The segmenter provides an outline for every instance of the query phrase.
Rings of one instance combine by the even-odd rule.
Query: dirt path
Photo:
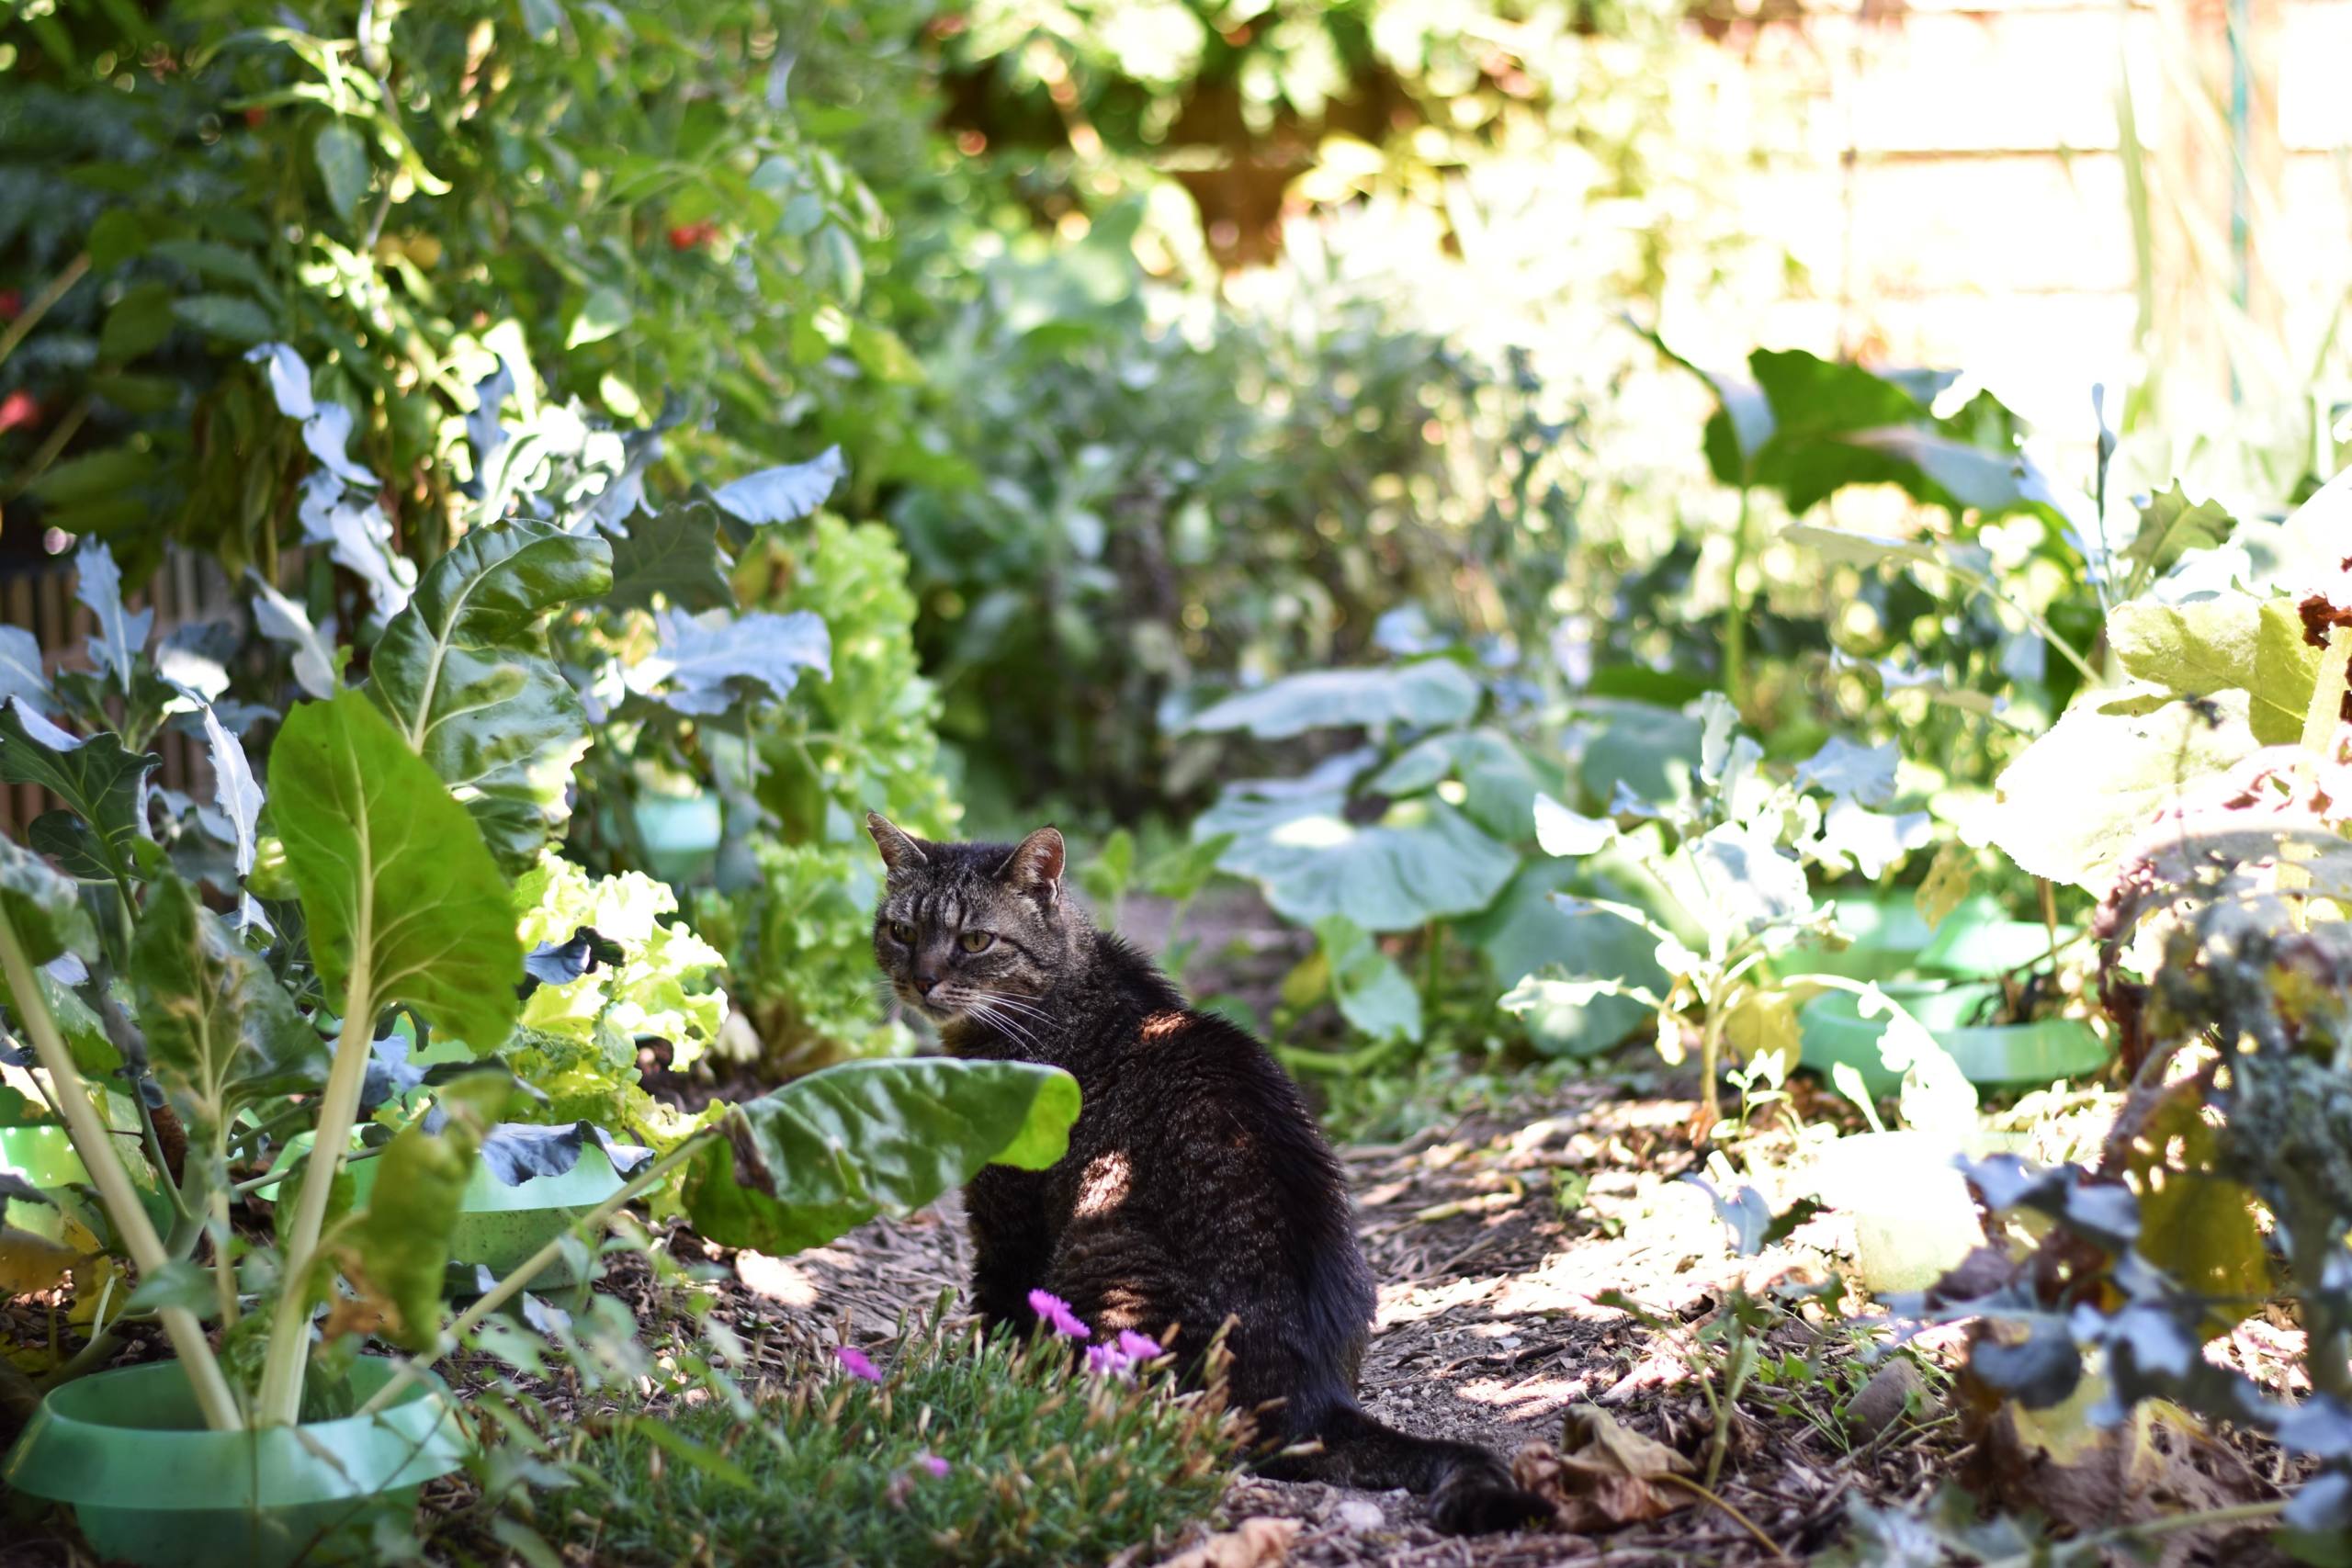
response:
[[[1737,1259],[1704,1191],[1678,1179],[1698,1164],[1683,1133],[1689,1102],[1626,1098],[1597,1078],[1506,1117],[1480,1115],[1400,1145],[1343,1149],[1359,1207],[1359,1234],[1382,1285],[1375,1332],[1363,1376],[1366,1406],[1404,1429],[1477,1439],[1508,1455],[1536,1440],[1558,1444],[1571,1408],[1596,1408],[1687,1455],[1702,1473],[1717,1423],[1691,1372],[1690,1356],[1735,1287],[1822,1280],[1846,1241],[1841,1221],[1825,1213],[1758,1258]],[[1781,1414],[1754,1400],[1731,1418],[1714,1493],[1729,1509],[1668,1487],[1675,1512],[1592,1538],[1537,1532],[1463,1541],[1436,1535],[1415,1497],[1243,1479],[1235,1484],[1219,1524],[1268,1514],[1303,1522],[1291,1561],[1310,1565],[1524,1565],[1589,1562],[1750,1564],[1777,1560],[1730,1508],[1798,1561],[1839,1535],[1849,1494],[1914,1501],[1932,1491],[1958,1444],[1947,1421],[1901,1419],[1875,1443],[1854,1442],[1838,1425],[1834,1406],[1868,1375],[1862,1344],[1820,1309],[1784,1315],[1763,1340],[1768,1355],[1826,1369],[1791,1384]],[[961,1280],[968,1249],[952,1201],[901,1222],[881,1222],[789,1260],[732,1256],[741,1286],[724,1308],[739,1332],[826,1339],[842,1319],[860,1342],[893,1337],[904,1313],[923,1311]],[[1768,1149],[1740,1179],[1773,1180]],[[1643,1315],[1600,1303],[1622,1291]],[[1563,1210],[1561,1182],[1581,1201]]]

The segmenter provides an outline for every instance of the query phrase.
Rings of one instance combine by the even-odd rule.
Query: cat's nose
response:
[[[914,977],[919,993],[926,998],[940,982],[941,976],[935,974],[927,974],[918,971]]]

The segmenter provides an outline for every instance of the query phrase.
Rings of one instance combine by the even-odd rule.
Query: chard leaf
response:
[[[727,1112],[724,1132],[686,1166],[684,1205],[702,1235],[724,1244],[783,1255],[827,1242],[880,1213],[917,1209],[991,1161],[1040,1170],[1060,1159],[1081,1103],[1077,1081],[1057,1069],[1024,1063],[925,1059],[848,1063],[818,1071]]]
[[[44,964],[65,952],[85,955],[95,952],[95,933],[74,883],[52,869],[35,854],[0,835],[0,915],[13,927],[30,964]]]
[[[479,1055],[503,1044],[516,1018],[514,988],[523,956],[505,886],[474,822],[367,695],[350,690],[327,702],[299,704],[289,714],[270,752],[271,810],[300,900],[317,969],[332,995],[342,998],[358,964],[368,981],[362,1006],[411,1002],[438,1033],[465,1042]]]
[[[503,1097],[503,1084],[481,1074],[440,1090],[435,1105],[453,1111],[429,1133],[422,1122],[411,1123],[386,1146],[369,1192],[368,1208],[336,1229],[332,1245],[340,1268],[358,1292],[358,1309],[341,1305],[328,1320],[327,1336],[332,1341],[339,1325],[367,1325],[401,1348],[423,1354],[438,1348],[449,1246],[491,1108],[474,1101]]]
[[[373,656],[368,693],[406,740],[472,811],[494,853],[510,873],[526,867],[567,818],[569,774],[589,739],[586,713],[550,655],[545,627],[547,615],[562,604],[602,593],[611,586],[610,549],[603,539],[517,521],[470,532],[424,574],[411,603],[389,626]]]
[[[155,886],[139,924],[129,964],[154,1076],[196,1141],[204,1145],[246,1104],[316,1089],[326,1075],[326,1051],[318,1034],[301,1018],[275,976],[198,898],[190,883],[168,874]]]

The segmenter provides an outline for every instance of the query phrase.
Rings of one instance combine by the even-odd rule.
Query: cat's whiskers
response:
[[[964,1004],[964,1009],[968,1014],[1001,1030],[1027,1045],[1031,1050],[1042,1052],[1042,1046],[1034,1034],[1010,1013],[1001,1010],[997,1004],[1002,999],[989,993],[973,993]]]
[[[1027,998],[1002,992],[975,992],[996,1004],[1047,1023],[1055,1021],[1054,1015]]]

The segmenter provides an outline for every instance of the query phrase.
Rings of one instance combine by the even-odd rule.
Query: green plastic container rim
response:
[[[48,1394],[10,1456],[0,1482],[31,1496],[120,1511],[251,1511],[364,1499],[419,1484],[458,1468],[469,1449],[444,1384],[424,1373],[375,1414],[223,1433],[203,1427],[180,1363],[163,1361],[94,1374],[65,1384]],[[351,1371],[350,1388],[359,1404],[384,1386],[394,1373],[392,1361],[361,1357]]]

